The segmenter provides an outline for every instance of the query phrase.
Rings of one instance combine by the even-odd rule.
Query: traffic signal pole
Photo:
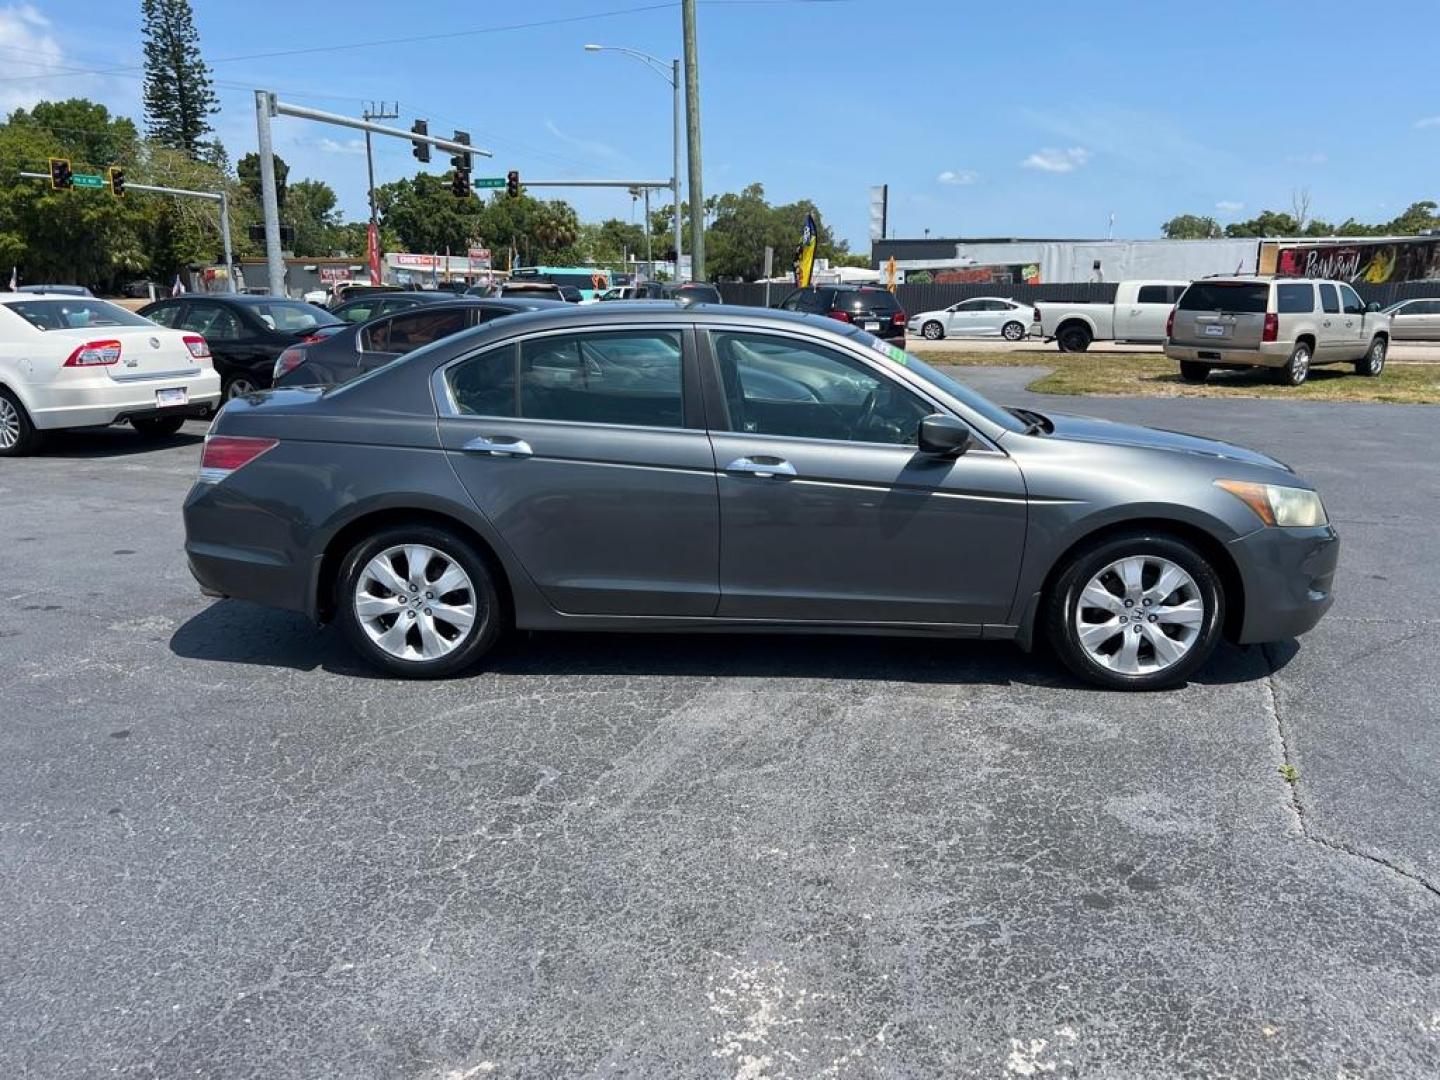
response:
[[[264,214],[268,285],[272,295],[281,296],[285,294],[283,257],[281,250],[279,230],[280,225],[275,183],[271,121],[276,115],[285,115],[397,138],[416,144],[424,143],[457,155],[477,154],[486,157],[494,156],[491,152],[469,144],[378,124],[370,121],[286,103],[279,100],[273,91],[255,90],[258,146],[261,167],[262,203]]]
[[[208,192],[137,183],[126,180],[124,190],[202,199],[219,203],[219,221],[222,237],[223,255],[227,273],[228,292],[236,292],[235,276],[229,216],[229,201],[226,192]],[[48,180],[52,179],[48,173],[22,171],[18,174],[24,178]]]

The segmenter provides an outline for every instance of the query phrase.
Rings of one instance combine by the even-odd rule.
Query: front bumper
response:
[[[128,381],[96,378],[57,383],[33,389],[28,410],[37,429],[46,430],[105,426],[134,418],[174,415],[193,417],[204,416],[216,410],[220,403],[220,378],[212,369],[197,374]],[[180,406],[157,406],[156,390],[182,388],[187,391],[187,404]]]
[[[1294,638],[1312,629],[1333,604],[1333,581],[1339,557],[1339,539],[1332,525],[1309,528],[1263,528],[1232,541],[1227,545],[1242,578],[1244,594],[1244,618],[1237,637],[1238,643],[1264,643]]]
[[[1279,368],[1285,366],[1293,350],[1292,344],[1281,342],[1266,342],[1252,348],[1227,348],[1202,345],[1182,345],[1167,341],[1164,347],[1164,354],[1171,359],[1184,362],[1198,362],[1219,366]]]

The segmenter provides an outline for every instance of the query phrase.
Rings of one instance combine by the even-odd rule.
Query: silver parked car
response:
[[[907,323],[907,331],[933,341],[949,337],[1000,337],[1010,341],[1019,341],[1028,335],[1033,316],[1032,307],[1007,298],[979,297],[962,301],[942,310],[924,312],[910,318]]]
[[[854,325],[823,317],[735,307],[605,304],[515,314],[442,339],[331,391],[278,390],[231,400],[213,423],[184,512],[187,558],[202,589],[335,621],[356,650],[377,668],[412,678],[450,676],[478,662],[507,626],[538,630],[857,633],[1048,642],[1078,676],[1114,689],[1155,689],[1188,679],[1225,635],[1244,643],[1283,640],[1309,630],[1329,607],[1339,544],[1317,492],[1294,472],[1262,454],[1207,439],[1072,416],[1005,408]]]
[[[1346,282],[1250,276],[1198,280],[1187,288],[1171,313],[1167,327],[1166,356],[1179,361],[1181,376],[1188,382],[1203,382],[1214,369],[1270,368],[1280,383],[1297,387],[1305,381],[1313,364],[1352,363],[1357,374],[1374,377],[1382,373],[1390,339],[1390,320],[1375,303],[1367,306]]]
[[[1391,335],[1393,340],[1440,340],[1440,298],[1422,298],[1402,301],[1392,305],[1383,312],[1391,319]]]

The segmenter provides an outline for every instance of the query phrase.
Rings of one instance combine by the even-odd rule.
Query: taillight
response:
[[[293,346],[284,350],[277,359],[273,369],[272,381],[277,381],[284,375],[295,369],[304,361],[306,353],[303,348]]]
[[[1264,342],[1274,342],[1278,340],[1278,314],[1272,313],[1267,313],[1264,317],[1262,336],[1261,340]]]
[[[903,310],[894,312],[892,319],[892,324],[896,326],[904,326],[907,320],[907,316]]]
[[[78,347],[71,353],[65,362],[64,367],[108,366],[116,364],[120,360],[122,347],[120,341],[111,339],[89,342]]]
[[[1167,338],[1173,337],[1173,327],[1175,318],[1176,308],[1172,306],[1172,308],[1167,317],[1166,328],[1165,333]]]
[[[205,440],[198,480],[203,483],[217,483],[235,471],[250,463],[278,444],[278,439],[240,436],[207,435]]]
[[[186,334],[184,338],[184,342],[193,358],[198,359],[211,358],[211,353],[208,344],[204,338],[198,335]]]
[[[829,317],[844,322],[848,323],[852,321],[850,314],[844,310],[838,309],[831,309],[828,313]]]
[[[300,339],[300,344],[314,344],[325,340],[324,335],[310,334]]]
[[[1033,308],[1032,313],[1032,323],[1041,323],[1041,313],[1038,306]]]

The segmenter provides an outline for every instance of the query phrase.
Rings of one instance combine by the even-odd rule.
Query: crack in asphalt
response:
[[[1287,732],[1276,680],[1278,668],[1268,645],[1262,644],[1260,650],[1268,669],[1264,680],[1266,701],[1274,723],[1282,760],[1282,769],[1290,772],[1294,779],[1287,778],[1285,782],[1289,790],[1289,806],[1300,836],[1307,841],[1335,852],[1374,864],[1420,887],[1440,899],[1440,886],[1418,873],[1406,869],[1382,856],[1321,834],[1311,823],[1301,795],[1298,769],[1292,761],[1289,736]]]

